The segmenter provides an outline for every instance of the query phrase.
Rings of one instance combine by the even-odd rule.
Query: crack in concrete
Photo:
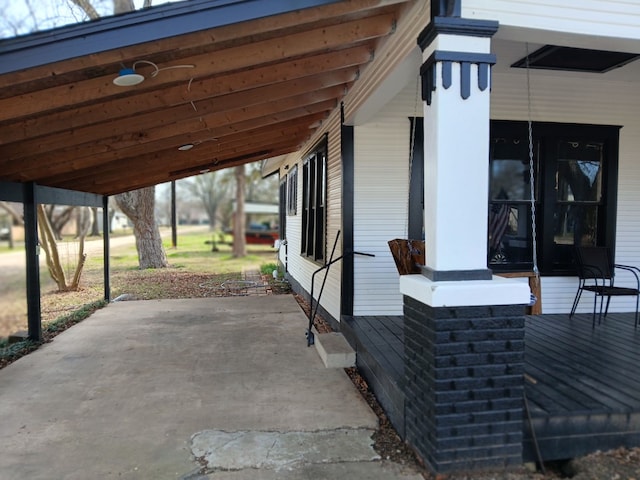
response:
[[[274,439],[273,443],[267,452],[266,458],[268,459],[270,456],[277,443],[278,443],[278,438]]]

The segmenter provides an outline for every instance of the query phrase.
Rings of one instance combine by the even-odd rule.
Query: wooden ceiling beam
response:
[[[0,76],[0,92],[7,87],[24,90],[30,88],[37,90],[43,86],[29,87],[29,84],[43,81],[72,83],[78,81],[86,71],[96,70],[96,59],[100,58],[100,64],[111,66],[116,73],[121,63],[129,64],[135,60],[145,58],[152,52],[157,56],[167,55],[174,51],[191,51],[204,45],[221,44],[247,36],[251,38],[293,28],[303,28],[316,22],[325,22],[334,18],[340,18],[358,15],[370,14],[371,11],[407,2],[407,0],[347,0],[310,9],[299,10],[272,17],[267,17],[246,22],[241,29],[235,24],[169,38],[71,59]]]
[[[214,146],[186,155],[175,150],[164,151],[136,159],[134,162],[122,160],[113,162],[97,171],[93,169],[85,169],[75,174],[74,178],[66,177],[54,179],[56,184],[62,185],[81,184],[89,179],[97,185],[113,182],[121,177],[123,170],[128,171],[130,176],[135,176],[147,177],[159,172],[173,172],[194,171],[194,169],[204,169],[216,166],[225,159],[248,154],[255,151],[289,148],[294,151],[298,148],[298,144],[290,138],[280,138],[265,142],[252,141],[233,146],[228,146],[222,150],[218,150]],[[131,174],[134,164],[136,173]],[[45,177],[40,181],[51,181]]]
[[[151,186],[157,185],[171,181],[191,177],[200,174],[197,168],[190,172],[162,174],[157,177],[146,179],[135,179],[131,185],[121,181],[102,186],[84,186],[84,191],[94,192],[101,195],[112,195]],[[256,152],[227,160],[216,168],[209,169],[209,171],[216,171],[234,167],[240,165],[252,163],[292,152],[292,150],[286,148],[278,151]]]
[[[161,71],[156,77],[147,79],[142,85],[133,88],[140,90],[151,90],[181,82],[188,86],[189,79],[206,77],[227,72],[245,69],[319,52],[324,52],[388,35],[393,31],[395,17],[391,14],[386,14],[270,39],[257,43],[252,43],[215,52],[183,59],[179,62],[159,66],[164,69],[180,64],[193,64],[196,68],[178,68]],[[0,121],[20,118],[57,109],[68,109],[69,105],[93,102],[111,97],[123,96],[127,88],[115,86],[112,82],[114,76],[103,76],[89,80],[42,90],[0,100]],[[139,69],[149,77],[152,70]]]
[[[251,129],[269,122],[270,118],[274,119],[273,123],[320,112],[327,112],[333,109],[337,103],[340,87],[332,87],[284,99],[266,102],[249,108],[241,108],[224,112],[220,112],[180,122],[166,124],[144,130],[125,132],[105,138],[105,133],[100,128],[90,127],[90,132],[74,131],[43,138],[36,142],[22,142],[0,147],[0,167],[6,175],[27,171],[33,158],[45,154],[49,165],[68,162],[73,159],[114,152],[120,149],[137,147],[145,145],[147,149],[156,149],[155,143],[165,139],[200,131],[202,135],[201,139],[216,137],[235,132],[234,123],[240,123],[239,131],[246,130],[242,123],[257,120],[258,124],[249,123]],[[185,142],[177,138],[178,143],[175,148]],[[76,147],[74,141],[80,143]],[[73,146],[64,148],[69,144]]]
[[[156,112],[146,113],[126,118],[80,128],[66,130],[44,137],[40,137],[36,143],[31,139],[25,142],[18,142],[0,147],[2,151],[16,159],[34,154],[34,148],[42,152],[48,151],[50,155],[55,150],[61,148],[66,150],[66,155],[74,155],[74,150],[65,146],[94,142],[100,139],[114,138],[133,132],[163,127],[190,120],[196,120],[215,124],[215,116],[219,117],[225,112],[236,110],[246,111],[252,107],[267,103],[273,106],[275,101],[284,99],[283,108],[290,108],[291,102],[286,97],[298,97],[297,101],[316,101],[342,97],[346,92],[346,87],[357,78],[357,70],[351,68],[303,79],[293,80],[282,84],[263,87],[245,92],[235,93],[196,103],[185,104]],[[115,144],[110,141],[110,149]]]
[[[164,157],[172,156],[172,161],[176,163],[194,158],[209,157],[219,153],[221,154],[230,149],[234,149],[250,145],[257,146],[271,142],[287,141],[296,143],[290,139],[305,138],[311,134],[309,126],[312,121],[301,122],[297,120],[283,123],[273,127],[264,127],[224,137],[219,140],[197,144],[189,151],[180,151],[173,146],[165,148],[163,151],[149,152],[120,157],[114,157],[98,164],[80,159],[77,164],[82,166],[74,170],[64,169],[64,163],[56,168],[47,168],[46,172],[42,167],[23,172],[21,174],[31,176],[31,180],[41,184],[45,178],[47,182],[57,183],[65,181],[69,181],[96,174],[98,168],[101,174],[113,171],[120,171],[128,165],[137,165],[139,161],[143,161],[149,158],[154,161]]]
[[[103,164],[104,160],[96,160],[92,157],[88,158],[78,158],[71,160],[61,161],[54,164],[49,162],[47,156],[40,156],[29,160],[23,169],[14,170],[12,161],[5,166],[15,171],[5,173],[4,166],[0,165],[3,177],[8,180],[21,182],[30,181],[48,176],[66,174],[71,175],[74,170],[89,168],[99,169]],[[324,107],[317,112],[308,113],[307,109],[297,109],[281,113],[275,118],[271,116],[252,119],[233,126],[227,126],[217,130],[217,135],[211,132],[212,136],[222,140],[225,136],[249,135],[258,129],[278,129],[281,125],[285,128],[296,122],[307,127],[326,118],[327,112]],[[156,150],[150,152],[147,148],[145,154],[133,156],[118,155],[112,161],[122,158],[134,162],[143,155],[156,155]],[[168,150],[177,151],[177,145]]]
[[[34,157],[20,161],[21,168],[3,172],[6,176],[13,176],[15,180],[24,180],[29,178],[38,182],[39,175],[53,176],[66,174],[72,177],[76,170],[84,168],[98,168],[103,165],[123,158],[134,162],[137,157],[150,154],[148,145],[143,144],[126,149],[112,151],[88,157],[79,157],[70,161],[68,156],[63,155],[59,157]],[[312,116],[312,120],[307,123],[306,118],[295,118],[275,125],[261,126],[257,128],[243,131],[225,136],[215,140],[215,144],[218,145],[240,140],[246,141],[247,136],[261,135],[266,132],[273,136],[284,136],[291,130],[308,129],[310,123],[318,120],[317,116]],[[213,140],[209,131],[202,131],[186,136],[169,137],[154,144],[154,151],[177,149],[178,146],[191,143],[198,147]]]
[[[103,102],[30,118],[6,124],[0,141],[0,145],[38,137],[62,131],[96,124],[107,120],[111,121],[150,111],[158,111],[163,108],[207,99],[287,82],[365,64],[372,59],[372,50],[366,46],[359,46],[353,48],[312,56],[254,69],[206,79],[193,81],[187,90],[183,85],[169,87],[161,91],[148,92],[137,95],[113,99]]]
[[[0,76],[0,108],[0,179],[10,176],[13,182],[36,181],[40,184],[104,194],[113,194],[189,176],[201,171],[226,168],[298,150],[337,105],[355,79],[360,66],[369,63],[380,39],[393,31],[404,0],[345,0],[329,5],[150,42]],[[142,63],[135,68],[148,77],[141,85],[121,89],[111,83],[122,62],[128,67],[136,60],[152,60],[161,70],[152,77],[153,68]],[[177,151],[177,147],[188,142],[196,144],[190,151]],[[195,64],[196,68],[164,69],[181,64]]]
[[[296,149],[285,143],[280,145],[276,144],[260,150],[253,149],[241,150],[231,153],[226,158],[221,158],[216,162],[204,161],[200,164],[187,165],[182,168],[171,171],[166,168],[158,168],[157,163],[142,171],[140,175],[123,179],[122,173],[107,177],[95,175],[87,178],[83,181],[75,181],[71,183],[77,190],[82,191],[100,192],[102,194],[113,194],[159,184],[175,179],[185,178],[199,173],[203,170],[215,171],[272,157],[292,152]]]

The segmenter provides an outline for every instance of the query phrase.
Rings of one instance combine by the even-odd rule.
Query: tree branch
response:
[[[12,218],[15,224],[24,225],[24,222],[22,214],[15,209],[14,210],[13,206],[4,201],[0,201],[0,208],[6,210]]]
[[[95,20],[100,18],[100,16],[93,6],[89,0],[68,0],[77,6],[82,9],[85,13],[91,20]]]

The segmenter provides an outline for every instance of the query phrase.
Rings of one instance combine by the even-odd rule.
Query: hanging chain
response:
[[[533,142],[533,138],[531,100],[530,71],[529,64],[529,46],[526,42],[526,77],[528,116],[528,131],[529,153],[530,196],[531,209],[532,237],[533,271],[536,276],[536,281],[539,282],[539,272],[537,260],[537,239],[536,216],[535,193],[534,153]]]

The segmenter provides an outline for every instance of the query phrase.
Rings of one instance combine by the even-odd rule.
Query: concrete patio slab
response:
[[[342,369],[326,369],[314,349],[306,347],[305,329],[306,317],[291,295],[278,296],[123,302],[113,303],[55,338],[53,342],[0,371],[0,479],[173,479],[202,478],[191,438],[200,432],[212,430],[228,432],[327,432],[344,430],[375,430],[378,421]],[[302,462],[299,469],[288,471],[286,478],[334,478],[332,470],[359,468],[367,463],[385,478],[421,478],[398,473],[379,462],[332,462],[328,457],[326,465],[314,466]],[[280,478],[275,470],[265,465],[264,478]],[[362,478],[377,478],[368,470]],[[305,440],[313,449],[313,435]],[[253,476],[245,478],[260,478],[252,467]],[[243,476],[243,470],[228,472]]]

